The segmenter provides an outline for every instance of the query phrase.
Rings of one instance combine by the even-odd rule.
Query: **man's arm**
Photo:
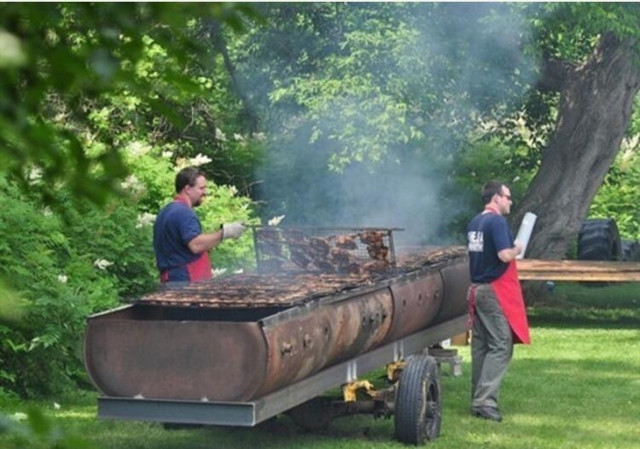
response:
[[[234,222],[232,223],[228,223],[222,224],[220,230],[212,233],[200,234],[189,241],[188,246],[191,251],[196,254],[213,249],[216,246],[223,240],[231,238],[236,239],[240,237],[247,229],[241,222]]]
[[[498,252],[498,257],[502,262],[507,263],[515,259],[517,255],[521,253],[522,249],[522,244],[516,240],[513,248],[506,248]]]
[[[222,240],[222,230],[211,233],[203,233],[190,240],[188,244],[189,249],[195,254],[198,254],[212,249],[219,244]]]

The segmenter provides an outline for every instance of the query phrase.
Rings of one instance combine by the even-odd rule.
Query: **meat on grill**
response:
[[[303,232],[297,229],[262,228],[256,231],[257,248],[268,260],[272,258],[281,259],[280,263],[268,263],[268,268],[275,268],[284,269],[285,262],[288,260],[300,269],[307,271],[319,271],[323,273],[366,273],[382,271],[390,266],[389,255],[389,247],[385,245],[385,238],[388,234],[382,231],[371,230],[352,234],[333,235],[322,237],[306,237]],[[262,261],[262,269],[267,266],[266,261]],[[370,261],[377,261],[382,263],[371,264]],[[362,243],[360,248],[357,242],[357,238]]]
[[[209,307],[218,308],[241,307],[259,307],[292,305],[322,296],[331,295],[366,285],[370,285],[387,276],[385,262],[378,260],[372,260],[358,265],[358,271],[348,271],[343,274],[314,274],[308,273],[286,274],[276,274],[242,273],[220,278],[215,278],[211,281],[186,285],[178,289],[163,289],[142,297],[139,302],[158,305]],[[398,255],[398,265],[407,272],[426,266],[466,256],[466,246],[445,248],[413,248],[401,251]]]
[[[348,250],[353,250],[357,249],[357,245],[355,240],[357,235],[338,235],[336,238],[336,247]]]

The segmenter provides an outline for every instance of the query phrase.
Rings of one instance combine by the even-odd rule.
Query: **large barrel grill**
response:
[[[466,250],[459,247],[435,248],[404,248],[395,252],[392,229],[368,228],[291,228],[255,227],[254,232],[257,268],[255,272],[234,274],[203,283],[164,287],[125,306],[89,317],[85,338],[85,366],[94,384],[104,395],[99,402],[99,413],[106,417],[182,422],[194,422],[185,415],[202,416],[201,409],[171,419],[171,408],[191,404],[216,404],[224,411],[224,404],[253,404],[253,415],[250,419],[219,418],[217,412],[207,418],[195,419],[199,423],[249,425],[304,402],[318,392],[309,386],[310,379],[321,380],[323,375],[338,384],[352,380],[356,360],[362,368],[383,361],[389,363],[409,355],[417,344],[427,345],[465,330],[466,296],[469,280]],[[167,405],[168,415],[138,408],[146,402]],[[263,398],[278,398],[275,406],[263,406]],[[336,374],[341,366],[346,367],[346,377]],[[430,328],[439,331],[429,335]]]

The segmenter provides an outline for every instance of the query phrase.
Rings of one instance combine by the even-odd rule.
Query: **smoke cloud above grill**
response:
[[[287,67],[299,70],[278,81],[279,85],[294,85],[293,76],[306,81],[305,87],[348,84],[362,74],[363,89],[337,90],[333,96],[318,87],[317,99],[292,87],[282,101],[269,103],[267,130],[270,142],[264,165],[257,172],[259,200],[265,205],[265,222],[270,216],[285,215],[282,225],[304,225],[403,228],[393,236],[399,244],[451,244],[451,223],[462,214],[473,211],[470,201],[478,193],[456,188],[451,175],[455,152],[478,125],[481,112],[492,106],[508,108],[507,99],[533,81],[533,63],[524,59],[520,47],[527,30],[512,9],[499,5],[450,4],[446,5],[421,4],[413,6],[418,14],[399,16],[390,21],[398,26],[393,30],[398,41],[390,43],[374,56],[363,53],[361,64],[368,67],[360,73],[358,64],[346,64],[343,72],[330,72],[325,64],[317,64],[313,70],[292,60]],[[372,31],[365,21],[346,32],[341,43],[352,42],[362,33]],[[284,41],[293,57],[300,57],[300,46],[318,44]],[[271,61],[251,61],[255,74],[262,73]],[[367,51],[366,44],[352,43],[344,46],[346,52]],[[264,85],[264,79],[253,79],[248,71],[247,86]],[[407,8],[397,7],[398,14],[407,14]]]

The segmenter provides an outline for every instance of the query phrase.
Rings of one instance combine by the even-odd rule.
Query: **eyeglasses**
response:
[[[511,201],[511,195],[501,194],[500,195],[500,196],[508,198],[506,199],[510,201]]]

